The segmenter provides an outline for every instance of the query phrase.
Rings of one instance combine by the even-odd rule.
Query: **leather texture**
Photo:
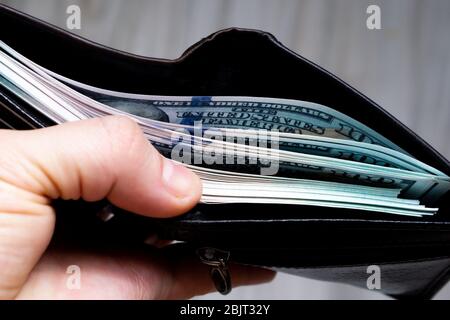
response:
[[[366,288],[367,265],[380,265],[382,280],[381,290],[387,294],[401,298],[429,298],[446,282],[450,265],[450,192],[438,202],[439,211],[436,216],[423,218],[404,217],[352,210],[307,206],[239,204],[227,205],[199,205],[183,216],[172,219],[155,219],[143,218],[112,207],[116,217],[104,224],[94,214],[109,204],[105,202],[91,203],[57,201],[54,206],[65,214],[58,215],[55,241],[66,243],[76,240],[79,228],[84,228],[83,238],[86,244],[117,243],[128,248],[139,247],[148,232],[157,232],[161,238],[186,242],[185,250],[193,252],[199,247],[211,247],[229,251],[232,262],[262,266],[317,279],[342,282]],[[356,119],[377,131],[418,159],[450,175],[449,162],[413,132],[372,101],[333,75],[286,48],[271,35],[261,31],[234,28],[220,31],[202,40],[188,49],[178,60],[153,59],[134,55],[101,46],[2,5],[0,5],[0,39],[35,62],[57,73],[81,82],[106,89],[146,94],[165,95],[222,95],[275,97],[303,100],[324,104]],[[0,88],[0,127],[22,129],[45,127],[54,124],[10,93]]]

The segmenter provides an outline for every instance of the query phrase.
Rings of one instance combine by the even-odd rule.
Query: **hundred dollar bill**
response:
[[[280,162],[282,168],[289,171],[290,170],[299,177],[307,177],[313,179],[321,179],[325,180],[369,185],[390,187],[402,189],[403,195],[409,198],[422,199],[427,203],[431,203],[448,190],[448,183],[445,181],[440,181],[431,175],[424,174],[386,167],[381,168],[377,166],[360,163],[353,164],[349,161],[338,159],[331,160],[325,157],[303,154],[297,154],[289,159],[284,152],[285,158],[277,158]],[[15,76],[26,82],[30,82],[35,87],[39,87],[39,84],[31,78],[26,76],[21,77],[16,74],[11,74],[5,71],[3,75],[20,87],[23,84],[14,77]],[[51,96],[51,89],[49,93],[48,87],[43,86],[42,91],[48,93],[43,96]],[[59,97],[64,96],[64,93],[68,94],[69,90],[61,90]],[[63,109],[71,108],[72,104],[66,102],[67,106]],[[45,103],[47,99],[44,98],[41,102]],[[69,100],[74,97],[66,96]],[[155,140],[155,136],[149,138]],[[153,132],[158,131],[153,128]],[[170,137],[166,136],[166,141]],[[171,133],[166,130],[167,134]]]
[[[320,181],[315,181],[298,179],[256,176],[226,172],[190,166],[202,179],[206,184],[208,190],[202,197],[202,201],[208,203],[238,202],[253,203],[272,203],[306,205],[322,206],[384,212],[414,216],[422,216],[435,214],[436,209],[423,207],[417,200],[400,199],[395,197],[395,190],[347,185],[340,183],[336,184]],[[273,180],[278,181],[276,185]]]
[[[193,123],[199,123],[206,128],[226,129],[233,128],[241,130],[246,128],[246,133],[253,129],[278,130],[280,135],[279,148],[283,150],[321,155],[367,163],[435,174],[445,176],[442,172],[411,157],[402,149],[361,123],[328,107],[308,102],[280,99],[245,97],[175,97],[153,96],[132,94],[101,89],[83,84],[50,72],[54,76],[67,83],[72,87],[95,100],[127,113],[144,118],[179,124],[186,128],[193,127]],[[401,150],[393,153],[393,149]]]
[[[298,154],[288,151],[270,150],[272,151],[263,153],[266,159],[279,162],[280,170],[283,176],[299,178],[306,178],[327,181],[331,181],[389,188],[401,188],[403,196],[413,199],[421,199],[430,204],[450,189],[448,178],[434,176],[430,174],[408,171],[400,169],[388,167],[382,167],[370,164],[362,163],[357,163],[346,160],[338,159],[331,159],[327,157],[303,154]],[[246,150],[237,146],[233,153],[237,156],[250,158],[259,156],[259,151],[257,147],[246,146]],[[220,157],[222,153],[229,149],[224,147],[215,141],[211,141],[213,146],[216,145],[217,149],[213,147],[209,146],[211,152]],[[201,152],[201,147],[196,144],[187,143],[184,151],[198,148]],[[222,167],[228,170],[233,170],[228,163]],[[247,163],[239,169],[244,170],[249,167]],[[220,164],[215,163],[214,166],[218,168]],[[179,143],[177,147],[183,149]]]
[[[426,208],[417,201],[397,198],[400,190],[396,189],[376,188],[347,184],[296,179],[255,176],[196,167],[190,167],[203,179],[203,193],[201,201],[205,203],[236,203],[240,202],[251,203],[273,203],[297,205],[310,205],[354,209],[375,212],[381,212],[419,217],[433,214],[438,210],[431,208]],[[28,97],[26,92],[18,90],[6,82],[4,78],[0,77],[0,84],[8,88],[32,105],[36,105],[38,101]],[[230,184],[234,184],[235,188],[230,188]],[[168,145],[158,144],[169,148]]]
[[[192,125],[199,122],[205,127],[226,128],[276,130],[282,134],[295,133],[290,137],[298,137],[298,134],[303,134],[307,137],[312,135],[318,138],[327,137],[333,137],[384,146],[405,152],[388,140],[361,123],[337,111],[322,105],[301,101],[280,99],[242,97],[164,97],[132,94],[107,90],[90,86],[64,77],[36,65],[0,41],[0,47],[16,58],[29,66],[42,71],[70,85],[77,90],[96,100],[118,109],[137,116],[160,121],[185,125]],[[329,150],[328,155],[342,158],[363,160],[368,163],[372,161],[383,163],[382,159],[364,154],[353,154],[324,146],[311,146],[304,142],[286,141],[282,138],[279,148],[294,151],[298,150],[302,152],[309,151],[323,152]],[[387,162],[386,166],[392,166],[393,162]]]
[[[94,87],[70,79],[37,65],[8,46],[0,40],[0,48],[19,61],[36,72],[46,74],[69,85],[76,90],[97,101],[134,115],[146,118],[174,124],[193,125],[195,121],[200,121],[204,127],[276,130],[282,133],[291,133],[351,140],[383,146],[406,153],[398,146],[373,130],[356,120],[326,106],[310,102],[285,99],[245,97],[212,97],[208,96],[192,97],[174,97],[143,95],[112,91]]]
[[[331,179],[338,178],[355,184],[363,182],[372,183],[386,183],[386,187],[400,188],[405,195],[416,199],[437,198],[448,190],[448,185],[443,184],[442,178],[418,172],[411,172],[393,167],[382,167],[339,159],[332,159],[328,157],[299,153],[294,156],[288,153],[283,153],[281,158],[283,165],[287,164],[289,168],[296,168],[305,176],[311,173],[318,179]],[[35,103],[36,108],[55,116],[56,121],[60,123],[88,117],[125,112],[107,106],[91,99],[66,87],[54,79],[50,80],[43,75],[41,70],[23,68],[14,62],[8,61],[7,57],[0,55],[0,72],[9,83],[21,90],[22,94],[27,93]],[[270,110],[277,109],[281,112],[296,113],[302,116],[316,119],[308,119],[312,121],[322,121],[327,118],[331,124],[336,117],[331,108],[300,101],[277,99],[237,97],[239,102],[261,103]],[[355,142],[361,142],[379,145],[386,145],[393,144],[380,135],[363,125],[344,115],[337,113],[339,117],[337,127],[330,125],[322,128],[324,132],[316,137],[323,137],[327,131],[342,134],[343,124],[353,126],[346,137]],[[141,120],[155,117],[141,117],[134,115],[135,119],[142,125],[150,140],[163,144],[167,144],[171,131],[166,128],[176,128],[169,125],[170,116],[168,122],[152,120],[146,121]],[[195,110],[195,97],[157,97],[156,102],[170,107],[181,108],[185,102]],[[233,107],[235,97],[218,97],[217,102]],[[314,123],[303,126],[296,126],[297,130],[311,129]],[[272,183],[276,177],[269,177],[259,183]],[[297,134],[301,131],[281,130],[285,134]],[[184,127],[191,127],[189,123],[174,123]],[[363,188],[360,193],[353,191],[347,199],[352,199],[351,194],[356,195],[363,193]],[[283,124],[292,124],[291,119],[286,116],[289,121],[284,120]],[[269,124],[278,122],[276,118],[270,118]],[[329,187],[324,180],[324,191]],[[217,111],[213,111],[213,118],[216,118]],[[176,115],[179,111],[174,112],[171,108],[171,113]],[[358,131],[358,138],[352,134]],[[364,128],[363,139],[360,133]],[[251,129],[259,128],[258,124]],[[239,145],[235,148],[239,153]],[[332,192],[340,192],[332,188]],[[298,123],[306,122],[300,119]],[[245,179],[239,181],[245,184]],[[208,98],[209,103],[214,100]],[[236,128],[232,124],[229,128]],[[328,193],[327,197],[333,196]]]
[[[380,146],[372,144],[363,143],[356,141],[314,136],[298,135],[287,133],[277,133],[279,149],[289,151],[307,154],[317,155],[346,160],[376,165],[401,169],[418,172],[427,173],[442,177],[447,177],[444,173],[410,156],[394,150]],[[245,138],[250,143],[253,138],[256,144],[260,132],[252,130],[242,130],[216,129],[224,132],[226,134],[230,133],[231,136]]]
[[[256,97],[214,97],[210,96],[190,97],[145,96],[114,92],[106,94],[101,89],[97,92],[83,88],[77,88],[77,90],[97,101],[131,114],[164,122],[193,126],[195,122],[200,122],[204,128],[229,128],[275,130],[281,133],[290,133],[350,140],[383,146],[406,153],[401,148],[371,129],[359,122],[333,109],[316,103],[294,100]]]

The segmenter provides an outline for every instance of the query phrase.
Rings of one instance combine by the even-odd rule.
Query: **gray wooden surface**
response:
[[[219,29],[234,26],[253,28],[269,31],[290,48],[336,74],[377,102],[433,145],[441,153],[450,159],[450,143],[448,137],[450,130],[450,0],[372,0],[307,0],[303,1],[269,0],[157,0],[153,1],[129,0],[60,1],[56,0],[0,0],[2,2],[62,27],[66,26],[66,7],[71,4],[78,4],[81,9],[81,29],[74,32],[98,42],[120,49],[148,56],[170,58],[178,57],[187,47],[207,35]],[[236,289],[228,298],[314,299],[338,298],[375,299],[384,298],[379,293],[285,275],[279,275],[272,284]],[[369,4],[378,4],[381,9],[382,30],[367,30],[366,25],[366,9]],[[436,298],[450,298],[450,286],[446,286]],[[217,294],[210,294],[206,298],[223,298]]]

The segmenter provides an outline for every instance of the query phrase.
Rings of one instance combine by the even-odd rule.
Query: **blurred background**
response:
[[[233,26],[265,30],[273,34],[289,48],[332,72],[371,98],[420,135],[450,160],[450,143],[448,137],[450,126],[450,2],[446,0],[270,0],[33,0],[0,0],[0,2],[66,29],[67,9],[69,5],[78,5],[81,10],[81,29],[69,31],[105,45],[140,55],[163,58],[177,58],[192,44],[217,30]],[[283,274],[279,274],[272,283],[253,287],[237,288],[226,298],[243,299],[385,299],[377,292],[354,288],[346,285],[326,283]],[[365,23],[369,16],[366,12],[369,5],[378,5],[381,10],[381,30],[369,30]],[[450,299],[450,284],[435,297],[439,299]],[[218,294],[209,294],[201,298],[220,299],[225,298]]]

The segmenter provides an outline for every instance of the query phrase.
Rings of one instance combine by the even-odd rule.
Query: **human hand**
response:
[[[214,290],[206,267],[197,262],[175,263],[158,254],[148,256],[136,253],[123,253],[47,250],[55,226],[55,214],[51,204],[52,199],[83,199],[87,201],[95,201],[106,198],[115,205],[126,210],[150,217],[169,217],[183,213],[195,205],[201,194],[201,182],[197,176],[187,169],[164,158],[148,143],[137,124],[125,117],[113,116],[64,124],[44,129],[25,131],[0,130],[0,229],[0,298],[45,299],[70,299],[74,298],[89,299],[160,299],[187,298]],[[232,269],[234,286],[264,282],[273,279],[273,271],[235,265]],[[78,290],[69,290],[66,286],[66,267],[75,261],[82,271],[82,287]]]

